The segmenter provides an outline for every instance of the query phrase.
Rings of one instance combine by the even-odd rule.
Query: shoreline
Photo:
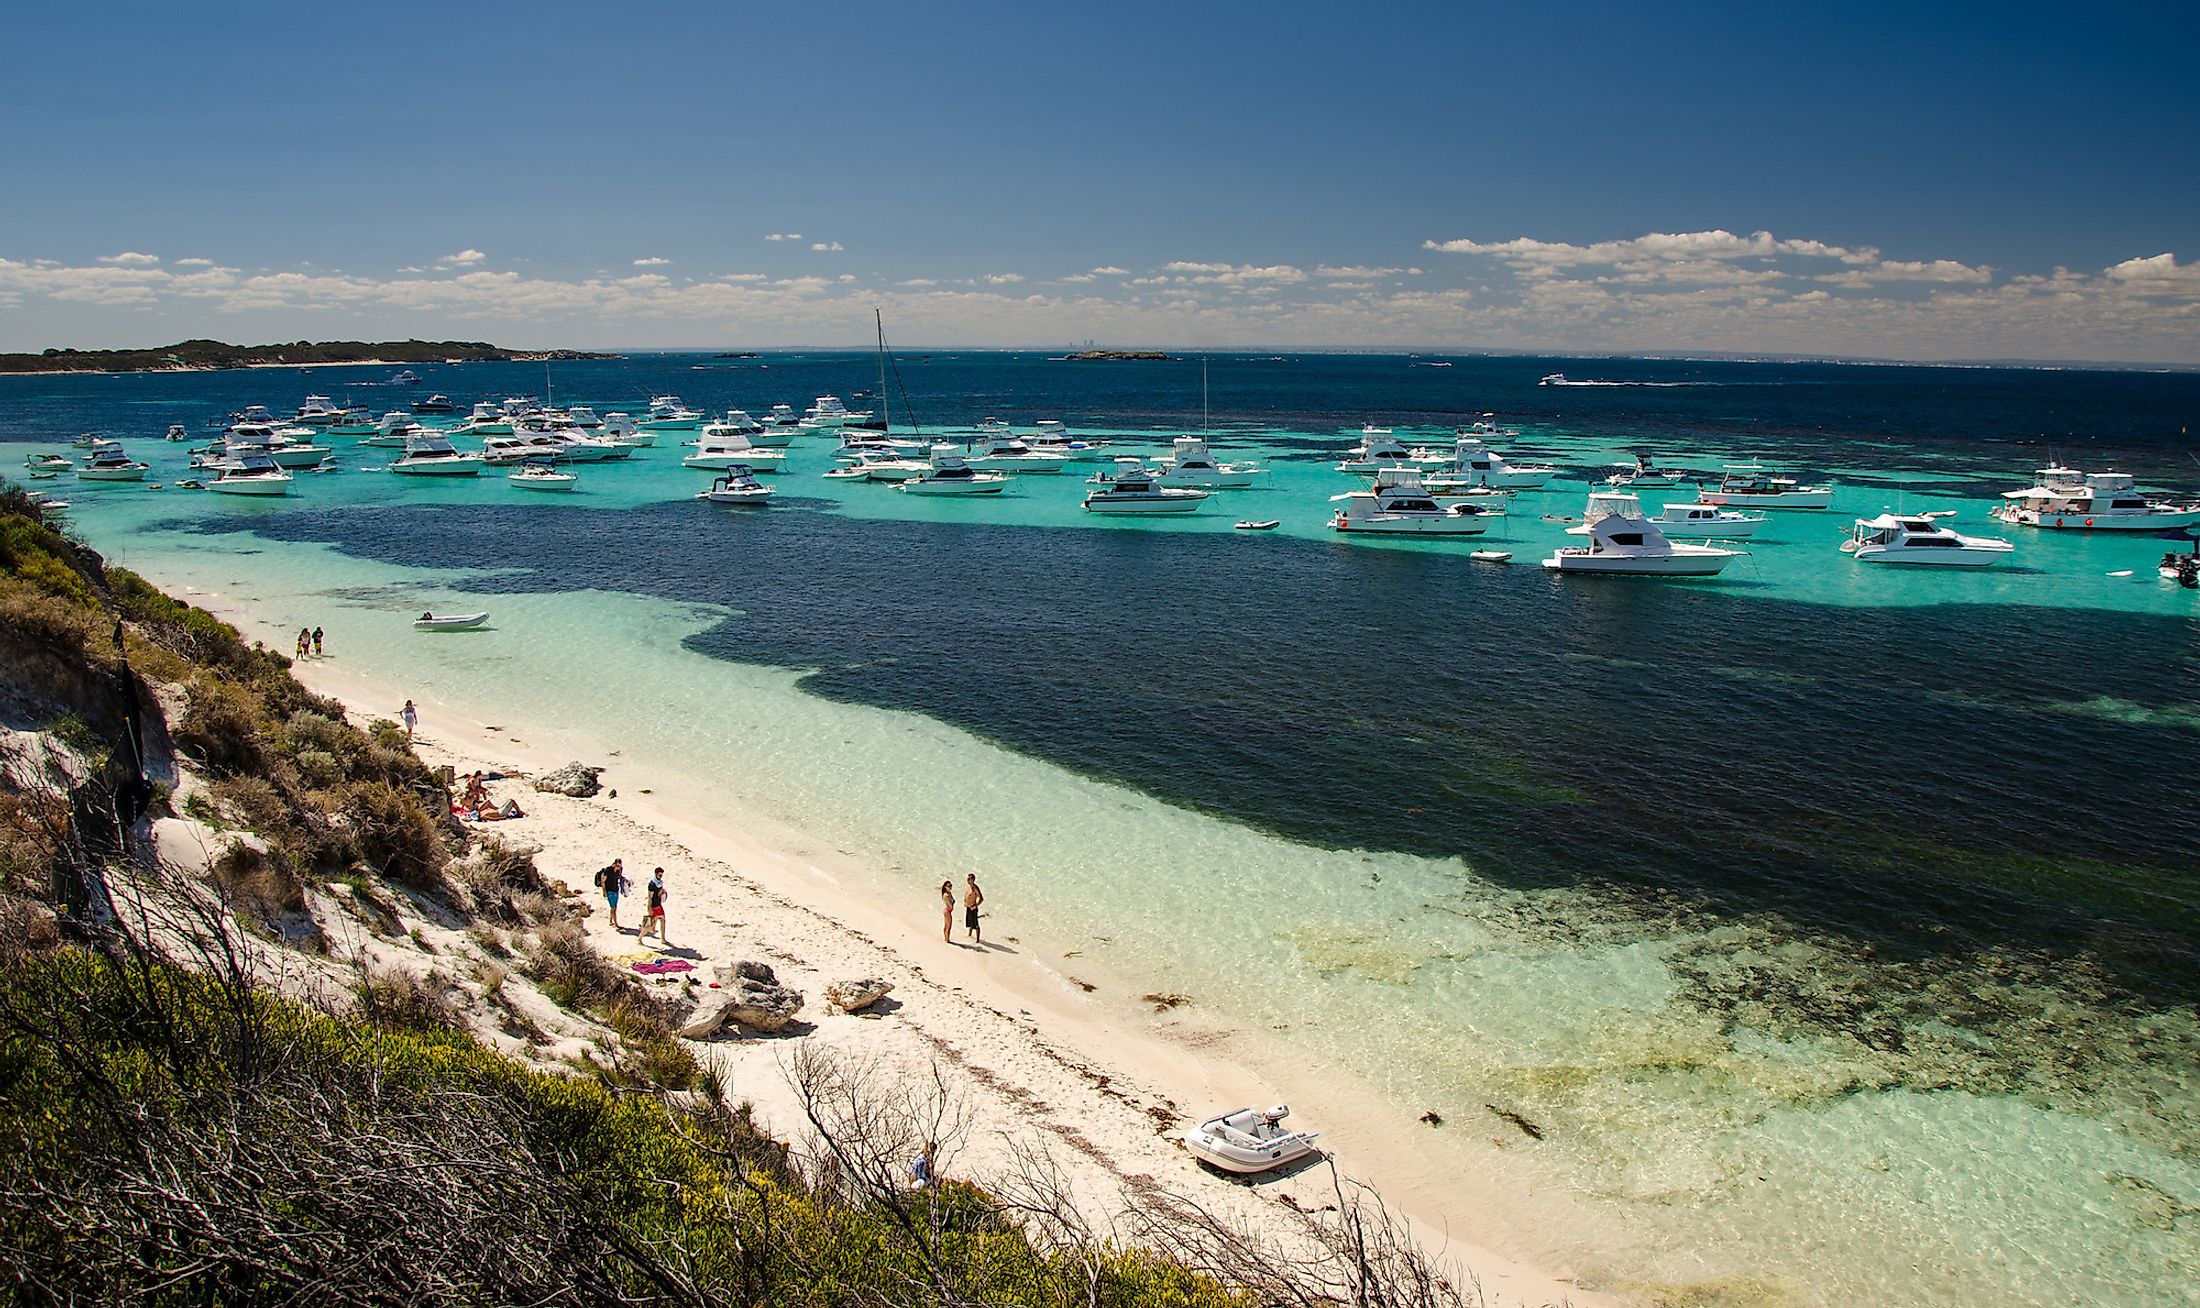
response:
[[[1184,1127],[1203,1114],[1281,1097],[1255,1069],[1229,1059],[1207,1018],[1136,1021],[1129,983],[1105,985],[1106,1003],[1015,935],[990,935],[984,951],[932,940],[936,908],[886,903],[857,886],[851,855],[785,821],[750,813],[728,822],[724,797],[712,794],[708,828],[678,812],[688,780],[624,762],[603,740],[506,715],[494,722],[437,686],[413,688],[423,712],[418,748],[429,763],[535,775],[572,760],[603,766],[604,793],[585,801],[536,792],[524,782],[492,783],[494,799],[516,798],[529,817],[487,833],[540,847],[537,866],[581,893],[588,941],[608,959],[636,954],[631,910],[614,933],[589,877],[612,856],[623,857],[637,893],[654,865],[668,867],[669,925],[700,956],[698,977],[737,958],[765,958],[810,999],[798,1020],[815,1026],[803,1037],[904,1081],[943,1071],[956,1095],[976,1109],[968,1156],[977,1167],[1005,1168],[1034,1143],[1051,1149],[1092,1212],[1112,1220],[1120,1187],[1154,1182],[1279,1236],[1297,1220],[1282,1205],[1320,1207],[1327,1178],[1306,1169],[1239,1183],[1199,1167],[1176,1141]],[[1449,1234],[1447,1222],[1428,1218],[1443,1205],[1393,1142],[1342,1112],[1314,1113],[1303,1124],[1355,1142],[1345,1158],[1430,1252],[1500,1304],[1619,1303],[1576,1285],[1571,1271],[1547,1272]],[[799,1132],[802,1114],[786,1079],[787,1038],[746,1036],[698,1043],[699,1054],[725,1062],[729,1087],[781,1136]],[[334,659],[307,659],[293,666],[302,683],[343,703],[354,718],[394,717],[407,695]],[[828,1010],[820,992],[831,981],[872,974],[895,982],[890,1016],[853,1018]],[[194,603],[278,648],[288,628],[228,595],[184,591]]]

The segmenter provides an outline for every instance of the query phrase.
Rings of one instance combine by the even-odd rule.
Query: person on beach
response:
[[[980,926],[980,907],[985,899],[973,873],[966,876],[966,890],[963,898],[966,934],[975,945],[982,948],[982,932]]]
[[[942,882],[940,889],[943,905],[943,942],[952,943],[951,933],[955,903],[955,894],[951,880]]]
[[[302,627],[296,640],[296,657],[301,660],[306,657],[310,645],[311,637],[310,630]]]
[[[317,626],[312,629],[311,635],[313,655],[317,658],[322,655],[323,637],[323,629]]]
[[[927,1141],[922,1151],[910,1164],[911,1189],[924,1189],[936,1184],[936,1157],[938,1146],[936,1141]]]
[[[664,868],[656,867],[647,886],[647,899],[645,920],[637,934],[637,944],[648,937],[654,929],[659,949],[669,949],[669,942],[666,936],[665,904],[667,893],[664,881]]]
[[[623,859],[615,858],[610,864],[598,871],[594,883],[601,889],[607,903],[610,923],[615,932],[620,931],[617,915],[619,900],[628,887],[628,882],[623,870]]]
[[[405,703],[401,712],[401,717],[406,730],[408,743],[412,742],[416,728],[418,715],[414,702],[408,698]]]

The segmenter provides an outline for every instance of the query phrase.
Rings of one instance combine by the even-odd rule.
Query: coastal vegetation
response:
[[[133,350],[82,350],[51,347],[41,352],[0,354],[0,373],[199,371],[270,365],[329,365],[353,363],[422,363],[612,359],[619,355],[565,350],[517,351],[483,342],[405,340],[378,342],[344,341],[300,341],[257,346],[235,345],[208,339],[192,339],[166,346]]]
[[[1104,349],[1090,349],[1073,352],[1062,357],[1068,361],[1171,361],[1176,357],[1161,351],[1143,351]]]
[[[731,1098],[707,1051],[673,1035],[674,1004],[589,948],[571,889],[543,878],[525,847],[472,837],[449,818],[449,789],[387,721],[360,726],[291,676],[289,661],[41,522],[26,494],[0,487],[0,1133],[0,1284],[12,1300],[58,1303],[709,1303],[1221,1308],[1339,1303],[1445,1308],[1482,1298],[1438,1272],[1374,1198],[1342,1181],[1289,1239],[1258,1237],[1141,1177],[1104,1224],[1087,1216],[1043,1156],[1025,1155],[1002,1177],[911,1186],[907,1160],[964,1129],[945,1090],[880,1081],[865,1067],[802,1043],[786,1059],[808,1131],[798,1140],[777,1139]]]

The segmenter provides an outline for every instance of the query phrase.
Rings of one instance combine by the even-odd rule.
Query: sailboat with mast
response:
[[[1265,471],[1256,463],[1218,463],[1208,449],[1208,437],[1211,426],[1207,358],[1202,356],[1202,432],[1199,436],[1181,435],[1174,439],[1171,454],[1161,458],[1151,477],[1157,486],[1206,490],[1250,488]]]

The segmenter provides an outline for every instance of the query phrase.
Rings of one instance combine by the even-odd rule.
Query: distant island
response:
[[[307,341],[259,346],[241,346],[199,338],[168,346],[139,350],[83,350],[50,348],[40,353],[0,354],[0,373],[195,371],[270,366],[616,359],[622,355],[565,350],[516,351],[481,342],[407,340],[386,342],[335,341],[318,343]]]
[[[759,358],[758,354],[754,352],[725,352],[716,354],[712,357],[719,359],[746,360]]]
[[[1068,361],[1172,361],[1176,357],[1161,351],[1139,351],[1092,349],[1074,352],[1061,357]]]

